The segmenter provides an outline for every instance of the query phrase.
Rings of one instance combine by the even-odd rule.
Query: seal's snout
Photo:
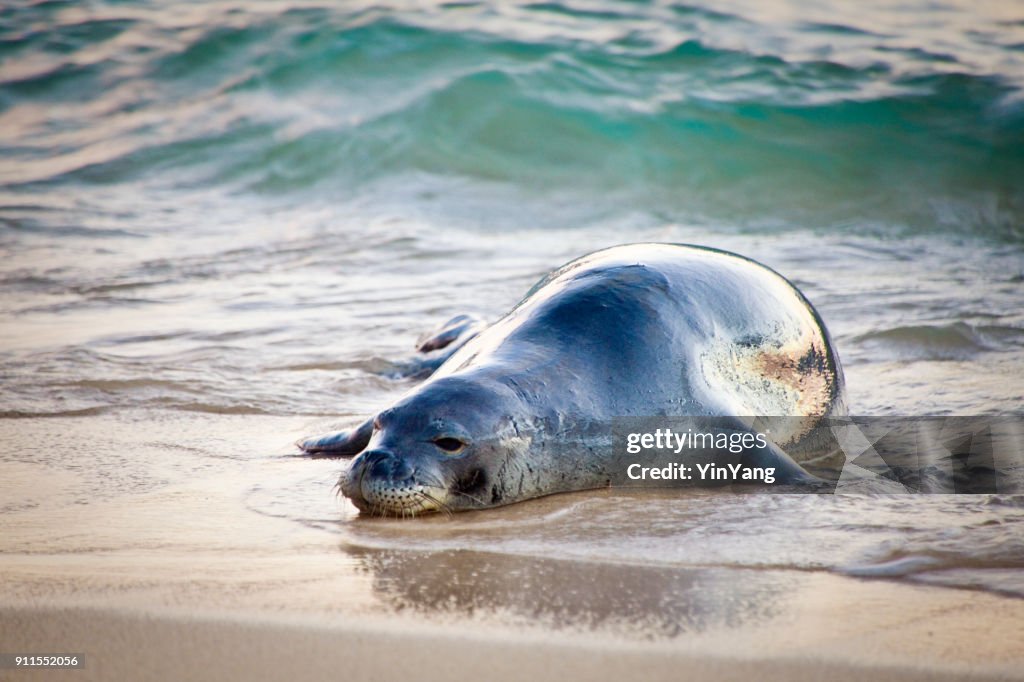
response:
[[[341,491],[362,511],[373,514],[406,516],[445,508],[446,491],[433,477],[425,476],[409,457],[399,455],[387,449],[377,448],[362,453],[354,462],[341,482]]]
[[[365,474],[373,479],[394,482],[402,482],[412,477],[414,470],[404,458],[398,457],[390,451],[377,449],[366,452],[363,456],[365,462],[363,466],[365,470]]]

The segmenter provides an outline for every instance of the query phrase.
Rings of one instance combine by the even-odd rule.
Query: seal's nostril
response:
[[[364,468],[372,478],[380,480],[395,481],[403,481],[411,477],[415,469],[409,465],[404,458],[386,450],[373,450],[363,454],[365,461]]]

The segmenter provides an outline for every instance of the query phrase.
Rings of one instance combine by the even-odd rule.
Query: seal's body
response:
[[[359,454],[342,478],[341,490],[360,509],[371,513],[411,515],[430,510],[451,510],[497,506],[552,493],[626,483],[626,462],[617,462],[611,447],[611,420],[616,417],[671,415],[741,416],[786,415],[813,417],[802,429],[813,427],[814,421],[846,413],[842,370],[819,315],[796,288],[773,270],[731,253],[685,245],[637,244],[610,248],[570,262],[538,283],[513,310],[482,332],[467,322],[461,339],[446,326],[443,337],[461,342],[429,379],[357,429],[300,443],[306,451],[342,455]],[[774,438],[776,444],[754,452],[755,464],[774,466],[778,480],[793,482],[808,477],[798,463],[816,454],[801,451],[801,433],[793,432]]]

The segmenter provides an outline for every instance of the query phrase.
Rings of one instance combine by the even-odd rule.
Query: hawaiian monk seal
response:
[[[804,296],[781,275],[751,260],[725,251],[686,245],[644,243],[611,247],[574,260],[544,278],[505,316],[485,329],[473,317],[456,317],[432,339],[421,342],[421,350],[447,346],[434,374],[391,406],[354,429],[298,443],[305,452],[341,456],[359,455],[340,479],[340,489],[360,510],[373,514],[408,516],[435,510],[459,510],[503,505],[553,493],[625,484],[626,463],[611,450],[612,417],[671,415],[796,415],[822,419],[845,415],[844,378],[822,320]],[[801,434],[791,434],[753,453],[754,463],[775,467],[777,481],[791,483],[812,479],[797,462],[811,457],[798,448]]]

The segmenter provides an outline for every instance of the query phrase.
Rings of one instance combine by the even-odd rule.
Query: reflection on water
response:
[[[572,561],[464,550],[435,551],[431,552],[344,547],[345,553],[357,559],[373,579],[373,589],[386,604],[397,611],[411,610],[434,615],[500,615],[502,619],[546,626],[588,630],[605,629],[640,637],[670,637],[712,629],[761,624],[779,615],[779,603],[801,578],[793,573],[731,569],[687,569],[630,564]]]

